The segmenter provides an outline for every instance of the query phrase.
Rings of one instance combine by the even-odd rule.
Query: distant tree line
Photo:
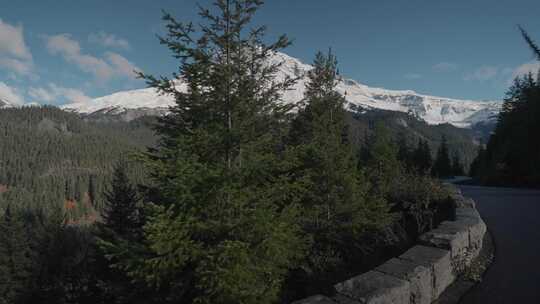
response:
[[[414,148],[409,145],[404,135],[402,133],[398,138],[398,158],[404,165],[407,170],[419,173],[420,174],[430,174],[434,177],[439,178],[447,178],[455,176],[461,176],[465,175],[464,166],[458,153],[451,154],[447,140],[444,134],[441,138],[441,142],[436,152],[435,157],[433,157],[430,146],[427,140],[419,139],[417,146]]]

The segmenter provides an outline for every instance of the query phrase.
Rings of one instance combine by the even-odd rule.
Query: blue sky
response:
[[[295,41],[285,52],[306,62],[311,62],[314,52],[332,47],[338,57],[342,74],[368,85],[393,89],[412,89],[424,94],[469,99],[502,99],[510,81],[514,76],[540,67],[519,35],[516,25],[521,23],[540,44],[540,0],[456,0],[450,1],[402,0],[267,0],[266,4],[256,16],[255,23],[269,25],[269,39],[284,32]],[[16,1],[0,0],[0,96],[18,103],[33,102],[59,104],[74,101],[83,101],[122,90],[145,87],[142,81],[134,79],[131,71],[135,68],[151,73],[169,75],[177,66],[167,50],[157,42],[155,35],[163,32],[163,24],[160,19],[162,9],[169,11],[180,20],[198,21],[196,2],[206,6],[209,0],[102,0],[84,1],[62,0],[49,1],[35,0]]]

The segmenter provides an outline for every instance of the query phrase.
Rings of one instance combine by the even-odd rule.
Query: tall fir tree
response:
[[[102,296],[105,302],[118,304],[159,303],[160,297],[152,289],[148,288],[141,282],[133,282],[129,276],[114,265],[119,262],[117,258],[107,254],[109,249],[117,243],[142,242],[143,238],[143,226],[144,222],[142,206],[140,206],[140,198],[138,192],[129,179],[127,174],[128,164],[127,160],[121,160],[115,165],[111,187],[104,192],[105,204],[102,214],[103,223],[98,224],[97,241],[99,256],[97,256],[93,265],[99,278],[103,283],[101,284]]]
[[[465,173],[464,167],[458,154],[457,153],[453,155],[452,160],[452,175],[455,176],[463,176]]]
[[[469,176],[474,177],[479,177],[485,168],[485,149],[484,145],[481,145],[478,149],[477,155],[476,156],[472,162],[469,169]]]
[[[422,154],[422,167],[424,170],[424,172],[427,172],[433,165],[433,159],[431,149],[428,141],[426,140],[425,139],[423,143]]]
[[[431,168],[433,160],[432,159],[431,150],[429,144],[427,140],[419,139],[418,145],[416,149],[414,150],[413,155],[413,161],[414,165],[420,174],[424,174],[428,173]]]
[[[448,147],[446,136],[442,136],[441,143],[437,152],[436,158],[434,164],[432,168],[432,175],[438,177],[447,177],[452,176],[452,167]]]
[[[388,193],[392,183],[402,172],[402,168],[398,159],[398,147],[393,140],[389,129],[380,121],[375,124],[373,134],[369,144],[369,149],[368,172],[367,174],[373,186],[374,191],[379,195],[384,196]]]
[[[410,171],[415,166],[414,163],[414,156],[408,144],[406,136],[403,132],[398,133],[397,144],[398,148],[397,157],[398,159],[404,168],[408,171]]]
[[[140,234],[140,230],[142,226],[140,214],[140,209],[138,205],[139,200],[137,191],[134,186],[130,181],[127,174],[127,161],[121,160],[115,165],[112,182],[110,189],[106,190],[104,194],[105,204],[102,214],[103,222],[103,227],[107,229],[115,235],[121,238],[130,239],[136,238]]]
[[[309,235],[312,242],[308,257],[307,268],[321,275],[347,260],[352,254],[346,250],[358,249],[350,241],[359,239],[366,230],[385,225],[388,219],[385,201],[379,198],[368,197],[369,186],[362,173],[357,170],[357,155],[350,143],[344,108],[345,99],[335,90],[338,81],[337,60],[331,51],[327,54],[317,52],[312,69],[308,74],[308,81],[304,98],[297,116],[293,122],[289,141],[292,143],[290,149],[295,158],[295,163],[291,169],[294,182],[299,185],[299,200],[303,208],[303,213],[299,220],[303,223],[304,231]]]
[[[174,96],[176,104],[170,108],[170,114],[161,118],[156,129],[161,138],[157,148],[149,151],[144,157],[151,171],[152,181],[160,197],[145,226],[144,243],[115,245],[109,247],[109,255],[118,258],[117,266],[139,280],[143,280],[167,293],[170,301],[206,303],[270,303],[275,302],[288,269],[304,254],[303,244],[297,223],[297,208],[293,205],[282,205],[288,194],[283,188],[280,160],[281,139],[289,108],[278,103],[281,92],[293,83],[293,79],[277,80],[275,75],[281,64],[268,60],[276,52],[290,43],[284,35],[273,44],[263,42],[265,27],[249,28],[252,17],[262,4],[261,0],[217,0],[213,8],[201,8],[200,15],[203,20],[198,30],[194,24],[177,22],[171,15],[165,14],[164,19],[167,23],[168,35],[160,39],[180,61],[179,72],[173,76],[186,82],[187,92],[176,91],[174,79],[144,75],[150,85],[162,93]]]

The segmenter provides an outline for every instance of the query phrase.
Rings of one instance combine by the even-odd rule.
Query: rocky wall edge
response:
[[[445,185],[450,191],[456,205],[455,220],[442,222],[434,229],[420,236],[418,244],[399,256],[391,259],[372,270],[334,285],[335,295],[331,297],[316,295],[291,303],[295,304],[429,304],[438,299],[441,295],[471,263],[480,253],[487,228],[476,208],[475,202],[471,199],[463,197],[461,191],[452,185]]]

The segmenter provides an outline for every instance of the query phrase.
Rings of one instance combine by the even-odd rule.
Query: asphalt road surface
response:
[[[540,303],[540,191],[532,190],[470,186],[460,186],[464,196],[473,198],[476,202],[478,209],[493,237],[495,245],[495,258],[493,263],[486,273],[483,281],[468,292],[459,303],[465,304],[482,303],[503,303],[517,304]]]

